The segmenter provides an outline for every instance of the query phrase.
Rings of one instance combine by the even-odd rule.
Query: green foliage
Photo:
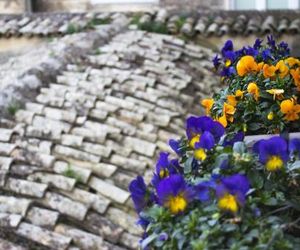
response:
[[[81,28],[75,24],[71,23],[70,23],[67,28],[67,29],[66,33],[68,34],[72,34],[77,33],[81,31]]]
[[[300,193],[299,189],[300,181],[300,166],[298,156],[291,156],[290,160],[282,170],[277,172],[268,172],[265,167],[243,142],[237,142],[232,146],[222,146],[225,136],[216,147],[207,153],[207,158],[196,165],[187,140],[182,140],[180,149],[182,153],[180,163],[183,167],[184,177],[192,185],[210,179],[211,173],[223,176],[229,176],[236,173],[244,174],[250,180],[251,188],[248,193],[246,205],[236,214],[222,211],[218,206],[218,201],[212,194],[209,202],[193,202],[189,204],[189,209],[182,214],[174,215],[166,208],[156,205],[151,206],[139,215],[150,222],[146,230],[148,237],[143,240],[142,247],[149,246],[153,249],[171,250],[175,249],[184,250],[209,250],[213,249],[232,250],[276,250],[280,249],[287,250],[300,249]],[[166,235],[167,239],[161,237]]]
[[[111,18],[107,17],[109,18],[93,18],[92,21],[91,19],[87,25],[88,28],[94,28],[95,26],[102,25],[106,25],[111,23],[112,22]]]
[[[175,23],[178,30],[179,31],[180,31],[186,20],[186,17],[182,16],[180,16],[178,20],[177,19]]]
[[[223,90],[213,96],[214,103],[210,110],[209,115],[216,119],[222,118],[228,122],[223,122],[224,126],[227,126],[227,130],[232,132],[243,131],[250,135],[253,134],[270,134],[281,133],[287,131],[292,132],[300,130],[300,124],[299,120],[300,108],[299,102],[300,98],[300,86],[298,82],[298,75],[300,63],[298,59],[289,56],[289,49],[285,47],[282,43],[276,45],[274,40],[274,45],[270,45],[270,41],[265,45],[256,46],[255,48],[247,47],[248,52],[234,51],[232,47],[224,46],[222,57],[217,63],[215,60],[215,69],[221,75],[224,86]],[[238,90],[243,95],[237,95]],[[248,69],[252,67],[253,71]],[[267,50],[268,56],[265,55]]]
[[[100,48],[97,48],[95,51],[95,55],[100,55],[102,53]]]
[[[21,110],[22,105],[20,104],[21,103],[15,100],[14,100],[10,102],[7,108],[8,115],[9,113],[12,116],[14,116],[17,112],[20,108]]]
[[[276,216],[272,216],[258,220],[253,218],[250,213],[242,219],[240,218],[233,219],[219,213],[215,206],[208,207],[202,206],[198,206],[190,212],[178,217],[174,217],[166,210],[161,211],[161,208],[155,207],[146,214],[151,221],[154,221],[148,229],[148,236],[143,242],[144,246],[150,245],[155,249],[170,250],[174,249],[183,250],[209,250],[213,249],[232,250],[238,250],[242,249],[249,250],[286,250],[299,249],[300,245],[300,239],[288,234],[284,234],[279,225],[283,225],[282,219]],[[158,237],[162,234],[168,235],[168,239],[163,241]],[[153,210],[159,210],[154,213]]]
[[[154,21],[150,21],[150,22],[143,23],[138,25],[139,29],[150,32],[158,33],[163,34],[168,34],[168,30],[166,24],[164,23]]]
[[[130,24],[139,25],[139,22],[142,14],[141,13],[137,13],[134,15],[133,16],[131,20]]]
[[[76,173],[71,167],[72,166],[68,166],[68,167],[63,173],[64,176],[71,178],[76,179],[77,182],[82,182],[81,176]]]

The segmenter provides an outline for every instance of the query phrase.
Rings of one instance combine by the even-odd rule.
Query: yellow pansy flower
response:
[[[243,77],[244,76],[249,73],[253,72],[257,72],[258,68],[258,66],[253,56],[247,55],[245,56],[243,56],[238,62],[236,67],[238,75]]]
[[[277,62],[276,67],[276,74],[278,74],[280,78],[283,78],[288,75],[289,71],[289,69],[286,64],[285,64],[283,60],[281,60]]]
[[[276,76],[276,67],[272,65],[264,64],[263,69],[263,76],[266,78],[271,78]]]
[[[295,65],[299,65],[299,60],[298,59],[293,57],[290,57],[284,60],[284,62],[291,68]]]
[[[201,104],[204,108],[205,106],[206,114],[207,115],[211,114],[210,113],[210,111],[214,103],[214,99],[212,98],[208,98],[210,99],[206,99],[202,100]]]
[[[260,91],[259,88],[255,82],[251,82],[251,84],[250,82],[247,88],[248,93],[252,94],[255,100],[258,101],[260,95]]]
[[[292,69],[290,70],[290,74],[292,75],[294,82],[300,92],[300,68],[296,68],[298,69]]]
[[[290,99],[282,101],[280,105],[281,111],[285,116],[284,119],[288,121],[294,121],[299,119],[300,107],[300,105],[295,103],[295,99],[291,98],[293,99]]]
[[[229,104],[225,102],[224,101],[223,108],[223,115],[221,117],[217,118],[217,122],[218,121],[225,127],[227,127],[228,123],[228,121],[231,122],[233,122],[234,118],[233,116],[236,110],[234,106]]]

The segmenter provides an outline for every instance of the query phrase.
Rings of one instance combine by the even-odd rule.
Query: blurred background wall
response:
[[[0,0],[0,13],[21,13],[26,11],[43,12],[73,12],[96,11],[98,12],[103,11],[142,11],[156,9],[162,6],[169,9],[190,10],[255,10],[284,9],[292,9],[294,10],[299,9],[300,4],[300,0]]]

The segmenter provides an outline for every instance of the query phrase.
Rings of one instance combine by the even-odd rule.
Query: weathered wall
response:
[[[86,11],[87,9],[88,4],[89,0],[49,0],[33,0],[33,9],[34,11],[45,12],[49,11],[49,12],[53,11],[57,12],[61,11],[80,12]]]
[[[22,13],[27,10],[26,9],[25,0],[0,0],[0,13],[7,14],[13,14]]]
[[[60,11],[76,12],[91,11],[95,11],[99,12],[106,11],[146,11],[157,5],[149,2],[144,3],[140,3],[141,1],[134,3],[124,3],[124,1],[120,1],[118,4],[116,0],[111,3],[99,4],[92,4],[92,0],[32,0],[35,1],[33,8],[36,11],[42,12],[51,11],[59,12]]]
[[[220,0],[160,0],[160,5],[173,8],[184,9],[190,10],[196,8],[196,7],[202,9],[223,9],[224,7],[224,1]]]
[[[141,3],[141,0],[135,2],[134,0],[128,0],[129,4],[123,2],[127,1],[121,0],[118,4],[116,0],[109,4],[92,4],[92,0],[33,0],[34,6],[34,10],[39,11],[61,11],[80,12],[89,10],[96,11],[129,11],[127,10],[136,11],[147,10],[158,5],[150,3],[150,1],[145,1],[145,3]],[[224,1],[220,0],[159,0],[159,5],[173,9],[177,9],[194,10],[196,7],[202,9],[223,9],[224,5]]]

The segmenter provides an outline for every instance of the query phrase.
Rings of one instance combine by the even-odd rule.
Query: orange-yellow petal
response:
[[[214,103],[214,99],[210,98],[211,99],[206,99],[202,100],[201,105],[202,103],[203,108],[204,106],[206,110],[206,115],[207,115],[209,114],[212,107]]]
[[[236,110],[234,106],[229,104],[225,102],[223,106],[223,113],[226,115],[234,115],[235,111]]]
[[[283,78],[288,75],[289,71],[289,69],[286,64],[285,64],[283,60],[280,60],[276,65],[276,74],[277,72],[280,78]]]
[[[300,105],[299,104],[295,104],[295,99],[288,99],[290,100],[286,100],[282,101],[280,105],[281,111],[285,115],[284,119],[290,121],[294,121],[299,119],[300,107]]]
[[[276,74],[276,67],[272,65],[265,64],[263,67],[263,74],[265,78],[271,78],[275,76]]]
[[[258,99],[260,95],[260,93],[259,88],[255,82],[251,82],[251,84],[250,82],[247,88],[248,93],[252,94],[255,100],[258,101]]]
[[[296,68],[298,69],[292,69],[291,68],[290,73],[292,76],[296,86],[299,87],[300,85],[300,68]]]
[[[294,104],[292,100],[286,100],[282,101],[280,105],[281,111],[284,115],[285,114],[289,112],[292,111]]]
[[[253,56],[247,55],[245,56],[243,56],[238,62],[236,67],[238,75],[240,76],[244,76],[248,73],[255,72],[257,72],[258,68],[258,66]]]
[[[223,126],[224,127],[226,128],[228,124],[227,121],[226,116],[224,113],[221,117],[217,118],[217,121],[221,123]]]
[[[257,69],[258,72],[262,70],[264,65],[264,62],[260,62],[259,64],[258,62]]]
[[[298,59],[293,57],[290,57],[284,60],[284,61],[290,68],[294,66],[295,65],[299,65],[299,60]]]
[[[235,95],[229,95],[228,94],[227,99],[228,104],[232,105],[234,108],[236,106],[237,102]]]
[[[235,97],[242,99],[244,94],[244,91],[238,90],[235,92]]]

